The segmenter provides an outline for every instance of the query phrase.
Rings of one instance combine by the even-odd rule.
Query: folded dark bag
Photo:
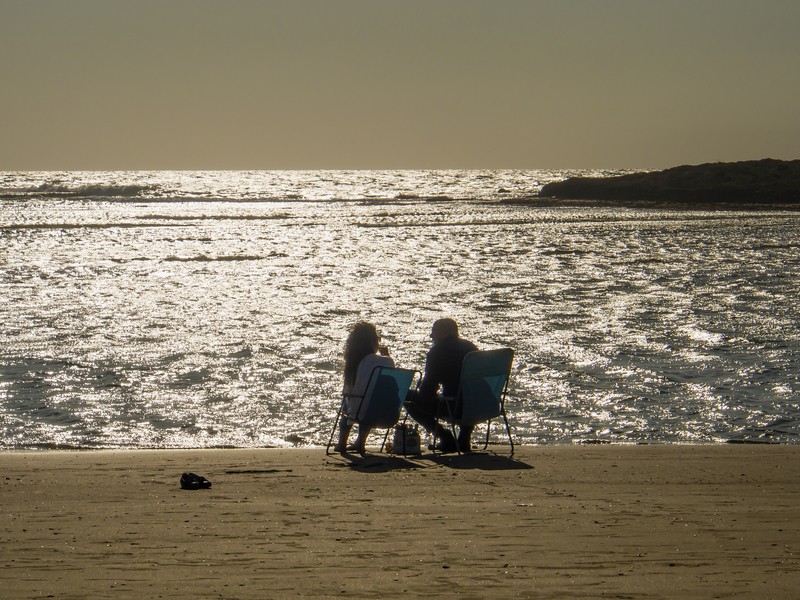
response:
[[[187,472],[182,474],[180,481],[181,488],[193,490],[211,487],[211,482],[205,478],[196,474],[189,472]]]

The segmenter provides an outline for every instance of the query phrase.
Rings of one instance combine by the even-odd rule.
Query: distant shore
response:
[[[326,454],[321,450],[265,449],[160,451],[0,452],[0,523],[5,533],[0,555],[5,596],[11,597],[106,598],[422,597],[469,598],[494,597],[794,597],[800,584],[800,445],[598,446],[522,446],[513,457],[498,453],[410,458],[373,454],[361,459]],[[208,477],[213,486],[206,490],[180,490],[179,479],[185,470]]]
[[[541,189],[537,204],[544,205],[548,202],[558,205],[592,204],[622,205],[634,207],[657,207],[750,209],[779,208],[800,209],[800,161],[765,160],[728,163],[714,163],[692,166],[682,166],[660,171],[637,173],[607,178],[573,178],[547,184]]]

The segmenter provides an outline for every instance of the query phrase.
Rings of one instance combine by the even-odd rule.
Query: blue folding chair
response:
[[[458,393],[455,398],[440,398],[437,418],[449,422],[454,437],[456,437],[455,426],[472,425],[488,420],[484,451],[488,446],[491,430],[491,421],[496,418],[502,416],[513,456],[514,447],[510,428],[505,409],[505,402],[514,354],[513,350],[508,347],[494,350],[474,351],[466,355],[463,361]]]
[[[363,396],[347,395],[343,396],[326,449],[326,454],[330,454],[330,448],[341,418],[347,406],[347,414],[360,426],[366,426],[372,428],[387,428],[379,451],[383,451],[389,431],[399,420],[401,411],[417,371],[392,367],[378,366],[371,373]]]

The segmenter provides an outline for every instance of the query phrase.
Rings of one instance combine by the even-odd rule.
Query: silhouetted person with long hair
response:
[[[360,423],[356,443],[350,448],[347,444],[348,438],[374,368],[380,366],[394,367],[394,361],[388,354],[388,349],[380,344],[380,337],[374,324],[362,321],[354,324],[351,328],[344,347],[344,378],[343,393],[345,400],[345,410],[339,422],[339,438],[334,450],[341,452],[351,449],[364,455],[366,440],[371,428]]]

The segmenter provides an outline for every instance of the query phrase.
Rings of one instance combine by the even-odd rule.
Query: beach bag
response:
[[[206,489],[211,487],[211,482],[204,477],[190,472],[186,472],[181,475],[180,484],[182,489],[196,490],[199,489]]]
[[[419,431],[416,425],[413,427],[409,424],[399,424],[395,426],[393,438],[393,453],[396,454],[416,455],[421,453],[421,443]]]

